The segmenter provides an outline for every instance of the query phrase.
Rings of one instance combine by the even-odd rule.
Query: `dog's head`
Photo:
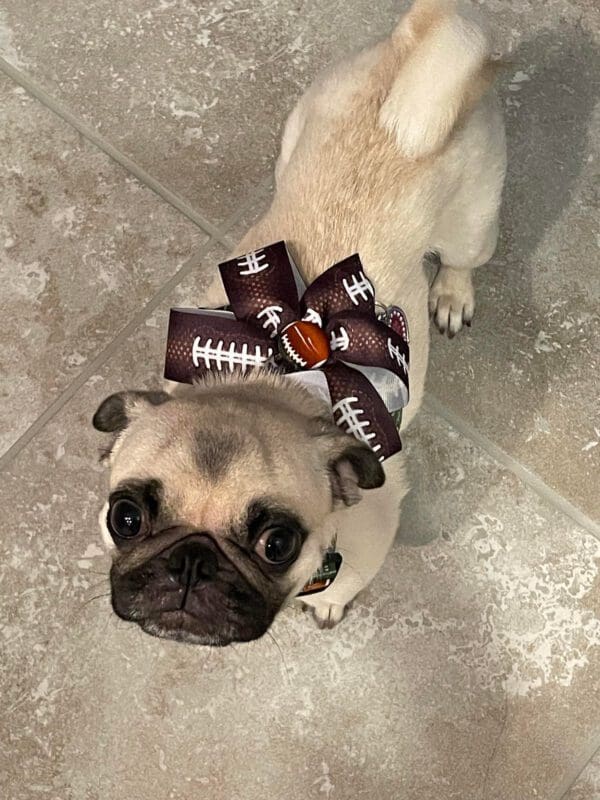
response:
[[[181,387],[177,396],[161,392],[124,392],[107,397],[94,416],[94,427],[113,436],[107,456],[111,471],[109,498],[100,516],[104,534],[112,548],[111,588],[113,609],[121,618],[135,622],[150,634],[193,643],[220,645],[262,637],[285,600],[296,595],[319,566],[333,534],[328,519],[336,506],[358,502],[362,490],[382,486],[385,476],[377,458],[368,447],[349,437],[333,424],[330,412],[306,390],[279,376],[264,376]]]

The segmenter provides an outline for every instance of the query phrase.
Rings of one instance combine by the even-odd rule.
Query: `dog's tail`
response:
[[[441,148],[448,138],[460,115],[473,106],[493,81],[496,70],[491,59],[491,42],[473,9],[454,0],[416,0],[409,12],[402,20],[392,35],[392,45],[400,60],[400,69],[380,110],[380,124],[394,136],[402,153],[407,157],[415,159],[432,154]]]

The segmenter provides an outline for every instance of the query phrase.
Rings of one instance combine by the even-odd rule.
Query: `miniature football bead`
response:
[[[295,369],[312,369],[321,367],[328,360],[330,353],[328,338],[324,331],[316,324],[305,321],[294,321],[285,327],[279,337],[279,346],[281,355],[286,362]]]

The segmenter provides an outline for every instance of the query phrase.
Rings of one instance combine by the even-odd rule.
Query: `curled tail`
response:
[[[472,8],[452,0],[416,0],[409,12],[402,20],[392,35],[392,45],[401,57],[400,69],[380,110],[380,124],[394,136],[402,153],[407,157],[415,159],[432,154],[442,147],[450,135],[460,115],[475,103],[492,82],[495,71],[491,59],[491,42]]]

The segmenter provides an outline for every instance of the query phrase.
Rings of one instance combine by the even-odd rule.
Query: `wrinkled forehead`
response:
[[[111,485],[133,472],[139,478],[160,469],[168,475],[199,473],[217,479],[226,472],[252,448],[250,438],[233,424],[228,424],[226,419],[218,419],[210,409],[187,407],[171,403],[163,409],[152,409],[129,425],[114,449]]]
[[[174,511],[180,521],[198,527],[216,529],[238,519],[257,498],[268,496],[297,511],[305,510],[307,499],[315,494],[315,483],[318,479],[317,465],[309,463],[313,457],[307,437],[290,425],[284,425],[259,413],[236,413],[235,409],[220,414],[211,409],[168,403],[132,423],[116,446],[111,472],[111,491],[134,481],[156,481],[160,484],[163,503]],[[323,494],[327,495],[325,482]]]

